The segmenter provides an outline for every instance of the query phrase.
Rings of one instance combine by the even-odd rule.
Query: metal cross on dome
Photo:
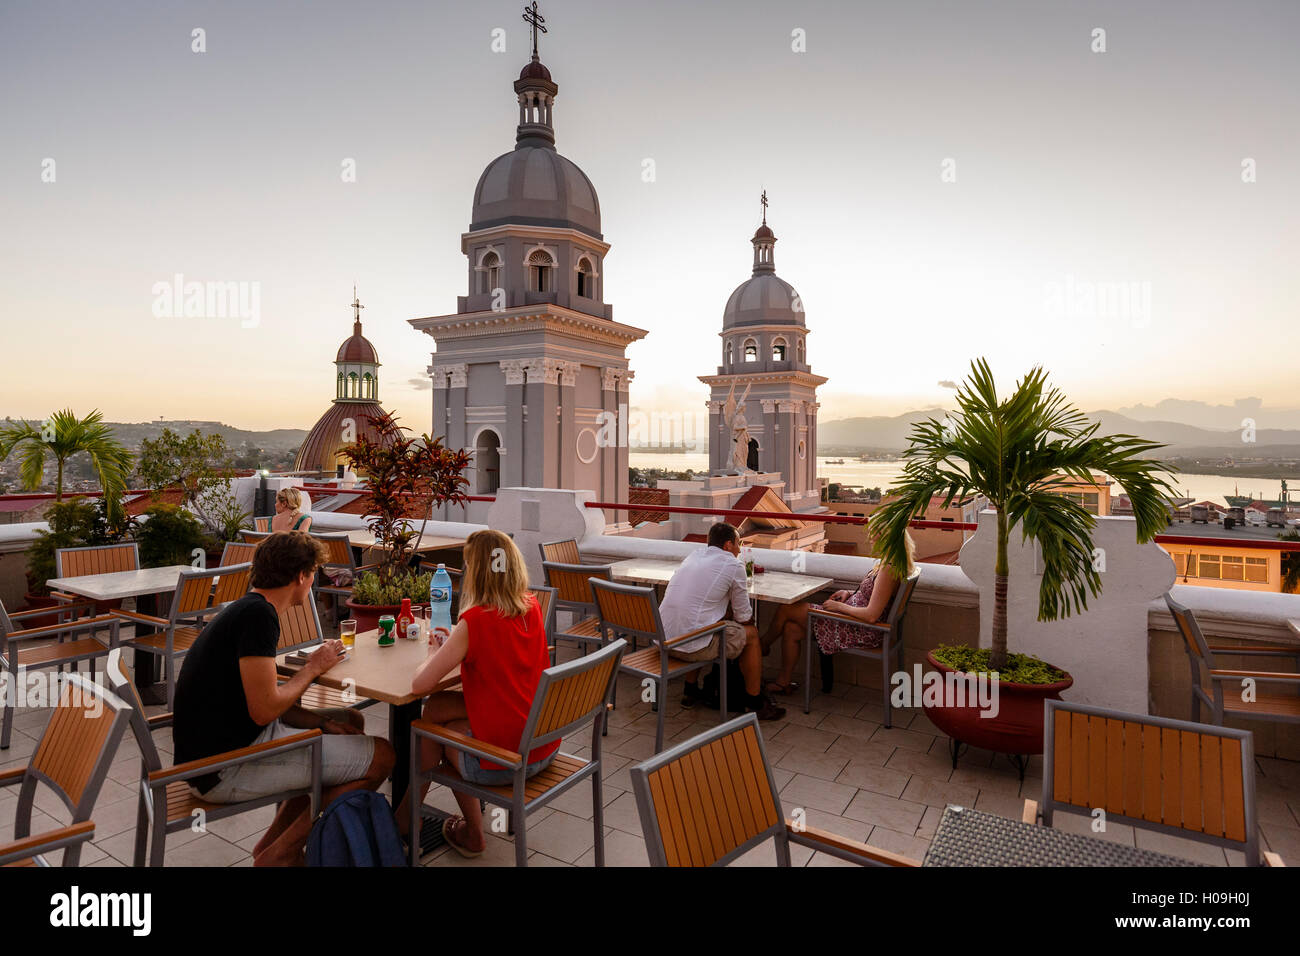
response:
[[[537,44],[538,32],[545,33],[549,32],[545,26],[545,18],[540,14],[537,1],[533,0],[531,7],[525,6],[522,18],[525,22],[529,23],[532,29],[532,60],[538,60],[538,48]]]
[[[766,226],[766,212],[768,205],[768,201],[765,189],[761,192],[761,198],[760,200],[762,208],[762,224]]]
[[[354,284],[354,300],[351,304],[351,306],[354,310],[354,321],[359,323],[360,319],[360,310],[366,307],[360,303],[357,295],[355,282]]]

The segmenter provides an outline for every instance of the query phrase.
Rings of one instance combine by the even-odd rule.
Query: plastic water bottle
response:
[[[429,641],[431,645],[441,646],[449,636],[452,628],[451,611],[451,600],[452,582],[444,564],[439,563],[430,583],[430,602]]]

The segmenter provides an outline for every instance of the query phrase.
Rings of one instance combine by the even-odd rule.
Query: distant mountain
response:
[[[1174,421],[1139,420],[1116,411],[1100,410],[1087,413],[1090,419],[1100,423],[1103,434],[1131,434],[1170,446],[1160,454],[1211,457],[1294,457],[1300,444],[1300,429],[1257,428],[1254,443],[1243,443],[1239,417],[1234,427],[1211,429]],[[945,409],[931,408],[892,417],[879,416],[850,418],[818,423],[818,447],[821,452],[866,450],[900,450],[906,447],[913,423],[930,418],[942,419],[947,413]]]
[[[1300,429],[1300,408],[1265,408],[1260,398],[1239,398],[1232,405],[1214,405],[1203,402],[1169,398],[1150,406],[1142,404],[1115,409],[1117,413],[1138,421],[1178,422],[1212,430],[1239,429],[1244,418],[1253,419],[1258,427],[1263,426],[1280,429]]]
[[[269,451],[284,451],[296,449],[306,437],[307,431],[303,429],[277,429],[266,431],[245,430],[219,422],[186,420],[174,421],[160,420],[140,423],[106,423],[113,429],[120,441],[132,450],[136,449],[144,439],[157,439],[166,427],[182,435],[187,435],[196,429],[205,434],[221,434],[231,448],[237,450],[246,443],[250,448],[259,448]]]

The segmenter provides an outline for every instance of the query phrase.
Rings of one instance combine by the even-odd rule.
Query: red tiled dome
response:
[[[360,322],[354,322],[354,334],[342,343],[337,353],[336,362],[349,362],[375,364],[380,364],[374,346],[362,335]]]
[[[548,70],[539,60],[533,59],[522,69],[518,79],[522,80],[537,79],[552,82],[552,77]]]
[[[371,421],[371,417],[382,417],[387,414],[379,403],[356,400],[334,402],[312,429],[304,440],[295,457],[294,471],[315,471],[333,474],[337,464],[344,463],[338,456],[338,450],[345,444],[343,440],[343,421],[350,418],[357,437],[364,435],[375,441],[381,440],[381,430]]]
[[[754,240],[763,239],[775,239],[774,234],[770,228],[765,224],[762,224],[757,230],[753,238]]]

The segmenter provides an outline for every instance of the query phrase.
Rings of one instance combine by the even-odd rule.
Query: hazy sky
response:
[[[1270,406],[1296,405],[1300,226],[1300,2],[1112,2],[587,2],[544,0],[543,58],[560,87],[554,114],[558,146],[597,186],[609,252],[604,285],[616,319],[651,331],[631,350],[634,404],[701,408],[708,391],[694,379],[718,365],[721,312],[731,290],[749,275],[760,188],[768,190],[778,273],[798,288],[808,314],[810,362],[824,376],[822,417],[892,413],[946,402],[972,357],[985,354],[1006,381],[1039,361],[1083,408],[1112,407],[1176,397],[1226,403],[1250,394]],[[5,0],[0,8],[0,290],[4,321],[0,414],[43,416],[56,407],[102,408],[110,419],[212,418],[247,427],[309,427],[333,398],[333,353],[350,331],[352,281],[358,282],[366,333],[380,350],[383,400],[421,431],[429,426],[429,340],[405,320],[452,311],[466,287],[459,242],[482,167],[513,146],[517,110],[510,84],[529,55],[521,2],[245,1],[81,2]],[[179,273],[187,280],[258,283],[259,319],[157,317],[154,287]],[[491,51],[496,27],[506,29],[507,52]],[[194,28],[205,30],[206,53],[192,52]],[[1101,27],[1107,52],[1092,52]]]

